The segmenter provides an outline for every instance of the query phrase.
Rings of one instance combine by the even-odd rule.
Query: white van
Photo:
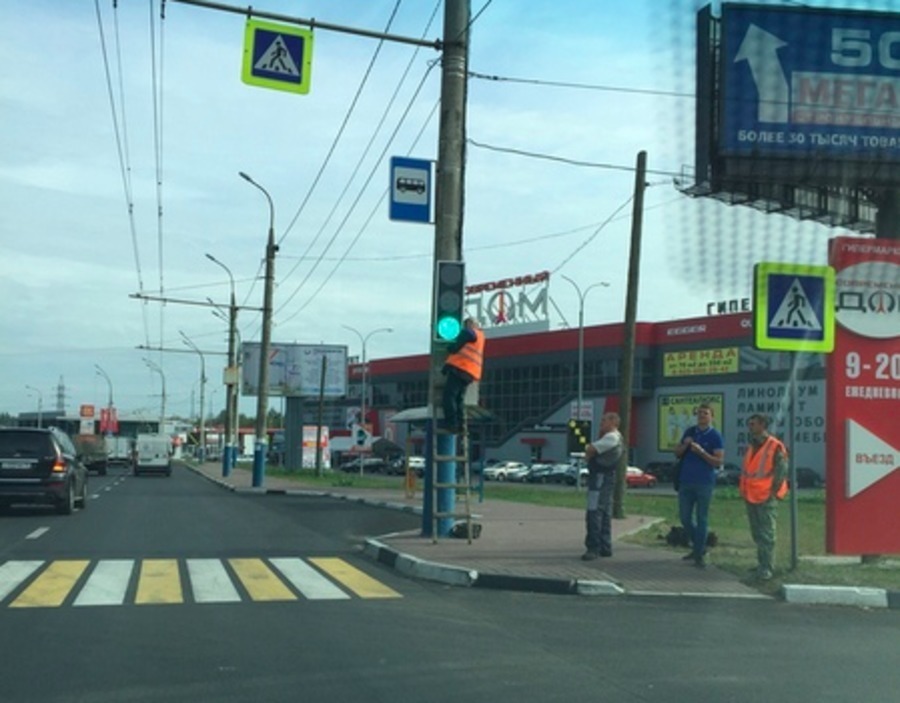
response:
[[[167,435],[155,434],[138,434],[135,444],[135,454],[133,471],[136,476],[142,473],[159,472],[171,476],[171,464],[172,444],[171,440]]]

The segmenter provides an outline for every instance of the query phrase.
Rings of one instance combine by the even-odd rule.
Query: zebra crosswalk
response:
[[[400,598],[401,594],[341,558],[331,557],[285,557],[262,558],[116,559],[13,560],[0,564],[0,607],[17,608],[34,608],[201,603],[284,602],[303,600],[377,599]]]

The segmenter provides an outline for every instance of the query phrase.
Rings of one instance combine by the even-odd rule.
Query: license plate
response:
[[[20,470],[26,470],[31,468],[32,463],[27,461],[5,461],[1,463],[3,469]]]

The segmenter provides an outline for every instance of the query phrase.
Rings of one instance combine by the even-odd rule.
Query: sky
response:
[[[389,326],[367,340],[368,359],[428,353],[434,226],[390,221],[386,196],[390,156],[437,159],[440,56],[431,48],[315,29],[310,91],[306,96],[245,85],[240,79],[245,16],[167,1],[162,22],[158,0],[64,0],[0,0],[0,167],[0,414],[57,408],[60,379],[68,412],[84,404],[106,405],[110,388],[121,413],[158,416],[162,378],[144,359],[163,370],[169,414],[185,416],[198,411],[201,357],[186,345],[182,333],[202,352],[207,374],[207,413],[222,410],[227,325],[206,302],[227,306],[231,279],[207,254],[226,265],[234,277],[242,339],[259,341],[263,259],[270,212],[265,196],[237,174],[245,171],[272,196],[278,251],[275,264],[273,342],[347,345],[350,356],[360,355],[360,337]],[[577,326],[579,302],[573,279],[581,289],[604,281],[584,299],[586,326],[624,321],[635,163],[639,151],[648,152],[637,320],[654,321],[703,316],[708,302],[750,296],[752,265],[759,260],[825,264],[827,240],[843,231],[683,195],[675,185],[694,161],[694,33],[699,0],[561,0],[551,3],[510,0],[472,0],[463,250],[468,284],[550,270],[551,327]],[[432,0],[265,0],[254,9],[407,37],[441,38],[443,6]],[[869,2],[869,8],[900,11],[893,2]],[[252,415],[255,401],[244,397],[240,409]]]

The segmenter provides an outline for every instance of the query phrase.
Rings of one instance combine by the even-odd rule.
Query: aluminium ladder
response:
[[[464,417],[463,432],[459,436],[456,447],[456,454],[446,455],[438,453],[438,436],[446,436],[456,434],[447,430],[438,428],[436,421],[432,430],[431,450],[432,492],[432,542],[437,542],[439,520],[449,518],[465,521],[467,541],[471,544],[473,537],[473,527],[471,507],[471,478],[469,452],[468,418]],[[455,511],[438,511],[438,495],[441,490],[455,490]],[[456,462],[456,479],[451,482],[439,482],[438,477],[438,463]]]

